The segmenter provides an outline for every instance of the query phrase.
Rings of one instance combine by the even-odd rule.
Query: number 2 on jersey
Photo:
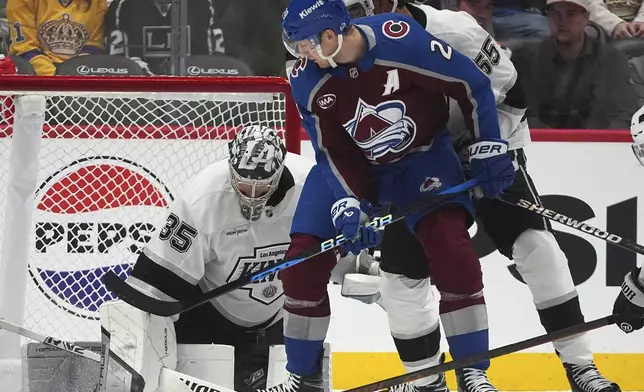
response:
[[[171,213],[168,217],[164,226],[159,233],[159,238],[163,241],[169,240],[170,246],[178,252],[185,253],[191,247],[193,238],[196,238],[198,231],[194,228],[181,220],[176,214]]]
[[[435,40],[430,41],[430,50],[434,53],[437,49],[445,59],[450,60],[452,55],[452,50],[451,46],[450,46],[445,43]]]

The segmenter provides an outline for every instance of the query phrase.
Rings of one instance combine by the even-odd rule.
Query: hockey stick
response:
[[[283,260],[259,271],[245,275],[231,282],[187,300],[179,301],[165,301],[151,297],[139,291],[122,280],[111,270],[104,275],[103,281],[107,288],[113,292],[123,301],[146,312],[160,316],[169,317],[187,311],[203,304],[214,298],[225,294],[253,282],[258,281],[270,275],[314,257],[322,253],[335,248],[345,242],[344,236],[340,235],[322,242],[320,247],[298,254],[299,258]],[[461,184],[448,189],[438,194],[428,196],[415,203],[406,211],[394,217],[390,214],[375,218],[369,225],[381,229],[390,224],[401,220],[410,215],[435,206],[450,199],[463,192],[468,191],[476,185],[476,180],[470,180]]]
[[[412,372],[351,389],[348,389],[343,392],[373,392],[416,380],[433,375],[473,365],[479,362],[505,355],[530,348],[585,332],[616,323],[613,315],[609,316],[584,323],[515,343],[470,356]]]
[[[0,318],[0,329],[2,329],[39,342],[49,346],[57,348],[70,353],[75,354],[99,363],[103,366],[102,356],[96,353],[69,342],[61,340],[32,331]],[[116,362],[132,375],[132,392],[142,392],[145,386],[145,382],[142,376],[137,372],[120,357],[110,350],[108,356]],[[99,384],[104,385],[105,381],[102,374],[99,378]],[[103,368],[100,372],[103,373]]]
[[[97,392],[107,392],[107,380],[109,361],[109,357],[108,353],[110,352],[111,335],[105,328],[101,327],[101,346],[102,352],[99,371],[99,380],[98,385]]]
[[[644,246],[627,239],[625,239],[620,236],[606,232],[588,224],[579,221],[557,212],[538,205],[530,201],[504,193],[498,198],[502,201],[509,204],[529,211],[553,221],[585,233],[627,250],[644,255]]]

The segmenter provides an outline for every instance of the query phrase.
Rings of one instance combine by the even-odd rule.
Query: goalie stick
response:
[[[81,347],[70,342],[61,340],[32,331],[3,319],[0,319],[0,328],[5,330],[61,350],[75,354],[96,362],[100,363],[102,367],[106,365],[101,355]],[[145,382],[142,376],[137,372],[121,358],[116,354],[110,350],[109,353],[109,358],[113,360],[126,370],[132,377],[132,387],[131,392],[143,392],[145,386]],[[105,373],[103,368],[101,368],[101,374],[99,377],[99,386],[104,388],[105,382]]]
[[[380,381],[354,388],[345,390],[344,392],[374,392],[378,391],[433,375],[469,366],[485,360],[487,360],[530,348],[585,332],[616,323],[613,315],[587,322],[511,344],[463,358],[444,363]]]
[[[189,299],[181,301],[166,301],[150,297],[131,286],[121,279],[113,271],[108,271],[103,278],[104,285],[122,300],[130,305],[149,313],[164,317],[169,317],[187,311],[203,304],[216,297],[220,296],[284,269],[307,260],[320,254],[335,248],[345,242],[342,234],[321,243],[320,247],[299,254],[297,259],[283,260],[257,272],[248,274],[214,289]],[[463,192],[468,191],[476,185],[476,180],[470,180],[434,195],[428,196],[415,203],[407,210],[395,216],[391,214],[375,218],[369,225],[381,229],[390,224],[399,221],[412,214],[437,205],[450,199]]]
[[[544,207],[527,200],[504,193],[498,198],[502,201],[509,204],[529,211],[553,221],[603,240],[609,243],[639,254],[644,255],[644,246],[622,237],[599,229],[593,226]]]

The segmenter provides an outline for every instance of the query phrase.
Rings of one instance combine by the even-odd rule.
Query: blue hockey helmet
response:
[[[317,48],[318,54],[327,60],[337,54],[341,45],[342,35],[348,31],[351,26],[351,18],[343,0],[292,0],[283,14],[282,26],[283,30],[283,41],[285,46],[294,57],[304,57],[309,51]],[[322,56],[319,46],[320,42],[320,34],[327,29],[334,31],[339,37],[339,44],[338,49],[332,56]]]

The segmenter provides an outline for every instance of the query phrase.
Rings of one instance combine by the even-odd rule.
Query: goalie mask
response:
[[[632,117],[630,130],[634,142],[632,145],[632,149],[636,157],[641,165],[644,166],[644,107],[641,107]]]
[[[229,144],[229,159],[230,181],[233,188],[239,198],[242,215],[251,222],[259,219],[269,199],[278,186],[284,166],[286,149],[277,132],[267,127],[253,125],[243,128]]]

